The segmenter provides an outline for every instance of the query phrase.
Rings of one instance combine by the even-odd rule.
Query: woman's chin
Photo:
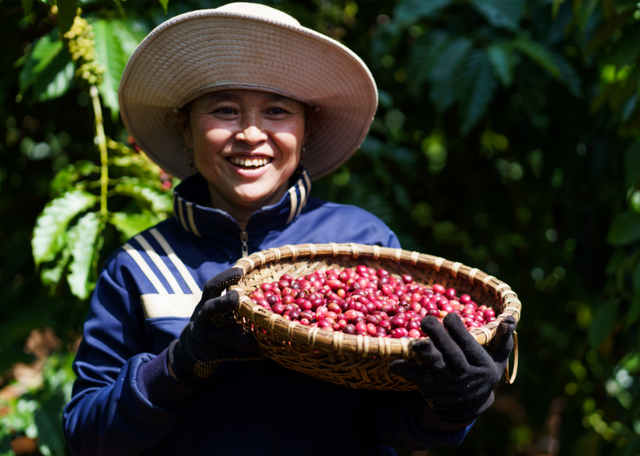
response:
[[[281,187],[275,187],[269,186],[269,188],[251,188],[251,186],[246,186],[250,188],[237,189],[236,196],[236,201],[241,204],[248,206],[258,206],[260,207],[277,203],[284,193]]]

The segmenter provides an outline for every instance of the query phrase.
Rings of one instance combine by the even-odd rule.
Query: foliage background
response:
[[[508,282],[524,302],[520,334],[520,370],[515,385],[499,385],[496,404],[480,418],[461,448],[434,448],[429,455],[640,455],[639,319],[640,313],[640,161],[638,93],[639,82],[640,10],[631,0],[395,0],[275,0],[268,4],[294,15],[301,23],[342,41],[366,61],[380,87],[380,107],[368,138],[348,165],[315,184],[314,193],[323,198],[360,206],[382,217],[398,234],[405,248],[434,254],[475,266]],[[0,1],[0,221],[0,454],[68,454],[60,428],[60,413],[74,379],[70,366],[87,309],[86,299],[102,261],[128,236],[170,214],[170,187],[176,183],[130,148],[118,114],[115,93],[123,65],[139,40],[156,25],[174,15],[197,8],[217,7],[218,1],[59,0],[57,5],[28,0]],[[95,59],[74,56],[62,34],[70,28],[78,5],[93,28]],[[106,137],[100,136],[95,113],[102,110]],[[94,110],[97,94],[89,89],[96,84],[101,108]],[[78,67],[95,60],[87,75]]]

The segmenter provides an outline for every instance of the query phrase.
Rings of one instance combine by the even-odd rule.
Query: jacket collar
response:
[[[207,238],[221,238],[230,234],[236,234],[241,231],[235,220],[227,212],[206,206],[210,203],[210,196],[206,180],[198,173],[183,180],[174,190],[174,215],[182,229],[197,236]],[[255,236],[267,233],[272,230],[289,224],[297,218],[306,204],[311,188],[311,181],[305,168],[301,165],[290,181],[292,185],[279,202],[273,205],[264,207],[253,214],[248,223],[246,230]]]

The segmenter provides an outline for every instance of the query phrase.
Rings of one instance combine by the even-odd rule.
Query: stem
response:
[[[108,158],[106,137],[104,131],[102,114],[100,100],[98,95],[98,91],[95,85],[92,85],[90,89],[90,94],[92,99],[95,117],[96,137],[101,159],[101,173],[100,182],[101,186],[100,203],[100,213],[102,217],[106,217],[108,214],[107,203],[107,195],[109,178],[108,177]]]

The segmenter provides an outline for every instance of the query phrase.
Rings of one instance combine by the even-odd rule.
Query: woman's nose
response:
[[[248,116],[242,123],[240,131],[236,135],[237,140],[246,142],[247,144],[254,145],[258,143],[267,139],[267,136],[263,130],[258,120],[253,117],[255,116]]]

